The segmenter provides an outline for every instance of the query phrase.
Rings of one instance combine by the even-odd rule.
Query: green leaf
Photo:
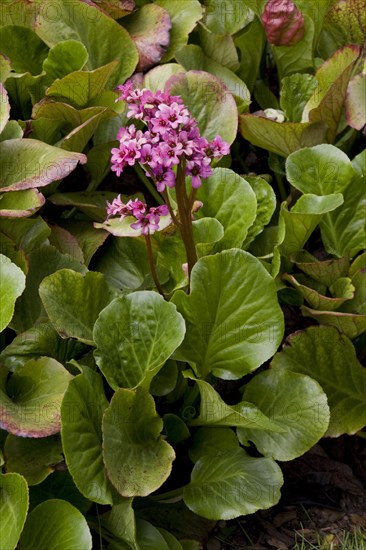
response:
[[[146,247],[144,239],[138,238],[131,239],[125,238],[125,239],[110,237],[103,248],[103,252],[94,265],[94,269],[101,272],[105,275],[106,281],[114,288],[120,290],[136,290],[142,285],[146,277],[150,271],[146,251]]]
[[[236,0],[227,0],[224,4],[220,1],[216,0],[204,0],[205,9],[205,15],[202,21],[202,24],[213,33],[220,35],[234,34],[236,33],[248,25],[253,19],[255,14],[248,6]]]
[[[282,351],[276,354],[272,362],[273,372],[283,369],[310,376],[321,385],[327,396],[330,409],[330,425],[325,435],[332,437],[337,437],[343,433],[352,434],[363,428],[366,423],[366,396],[364,391],[366,382],[366,372],[356,358],[355,350],[349,339],[332,327],[309,327],[309,328],[291,335],[287,344]],[[316,423],[324,411],[314,407],[313,413]]]
[[[40,483],[50,474],[54,471],[54,466],[63,461],[61,440],[57,436],[53,436],[39,439],[31,438],[19,437],[9,434],[6,440],[4,450],[6,457],[6,466],[7,472],[17,472],[23,475],[29,485],[36,485]]]
[[[187,328],[185,340],[174,356],[179,360],[187,361],[199,377],[204,377],[210,372],[223,379],[237,379],[257,368],[273,355],[281,340],[283,332],[283,316],[278,304],[274,281],[260,262],[250,254],[241,250],[233,249],[200,259],[192,270],[191,292],[188,296],[182,291],[176,292],[172,300],[185,319]]]
[[[0,254],[0,298],[1,296],[0,305],[0,332],[4,330],[11,320],[13,316],[16,299],[23,293],[25,286],[25,276],[22,270],[8,258],[2,254]]]
[[[366,265],[362,265],[366,258],[366,252],[356,260],[351,266],[350,274],[352,277],[352,284],[355,288],[355,294],[353,299],[343,306],[343,311],[350,312],[355,312],[361,314],[366,315]],[[351,271],[356,270],[355,273],[351,272]],[[358,266],[361,268],[357,271]]]
[[[360,131],[366,124],[366,108],[364,98],[366,95],[366,74],[359,74],[350,80],[347,91],[345,108],[346,106],[346,113],[347,123],[353,128]]]
[[[305,105],[302,118],[302,122],[323,122],[328,126],[327,137],[328,142],[333,143],[337,134],[337,129],[342,113],[348,85],[354,65],[359,55],[360,51],[357,46],[353,45],[339,50],[320,67],[315,75],[318,84],[313,94]]]
[[[173,445],[177,445],[190,438],[190,432],[185,422],[180,417],[176,415],[171,413],[166,413],[163,418],[164,424],[164,428],[167,435],[166,435],[168,442]]]
[[[63,399],[61,409],[61,420],[62,426],[61,431],[64,454],[67,465],[76,485],[82,494],[89,499],[100,504],[113,504],[116,494],[106,474],[102,457],[102,415],[109,405],[104,393],[102,377],[88,368],[84,368],[83,373],[77,376],[70,382]],[[82,440],[74,436],[77,433],[82,434]]]
[[[91,71],[118,59],[119,64],[110,82],[111,87],[124,81],[133,73],[138,61],[138,55],[137,50],[127,31],[120,25],[93,5],[89,5],[85,3],[68,4],[61,0],[45,0],[42,5],[37,23],[37,33],[50,47],[62,41],[73,39],[80,41],[87,49],[89,56],[88,61],[84,68]]]
[[[237,119],[238,113],[234,98],[219,79],[210,74],[203,71],[189,71],[186,73],[179,73],[171,77],[168,81],[164,90],[173,95],[180,95],[191,114],[197,121],[201,134],[205,136],[208,140],[212,140],[218,135],[231,144],[235,139],[237,131]]]
[[[227,520],[252,513],[260,509],[267,509],[277,503],[280,497],[280,489],[283,483],[283,479],[281,471],[277,464],[270,458],[251,458],[242,448],[235,451],[220,452],[213,458],[212,454],[207,455],[198,460],[193,469],[190,482],[184,489],[183,494],[184,502],[194,513],[212,520]]]
[[[10,59],[13,70],[18,73],[23,73],[28,72],[35,76],[42,72],[42,62],[47,57],[48,51],[48,47],[35,33],[32,29],[21,26],[10,25],[8,26],[3,26],[1,30],[0,47],[0,51]]]
[[[256,116],[251,114],[239,115],[239,130],[243,137],[255,145],[284,157],[299,149],[316,145],[325,141],[326,127],[322,122],[310,123],[299,123],[287,122],[279,123],[261,116]]]
[[[29,216],[33,214],[42,207],[45,202],[44,196],[36,189],[29,189],[22,191],[15,191],[0,195],[0,217],[12,217],[16,218]]]
[[[97,349],[94,354],[97,364],[113,389],[120,387],[128,387],[132,388],[141,385],[148,388],[152,379],[159,371],[165,362],[172,354],[182,341],[185,333],[184,321],[173,304],[167,302],[157,293],[149,291],[140,291],[114,300],[102,311],[94,326],[94,339]]]
[[[300,253],[291,258],[301,270],[312,278],[328,287],[335,283],[339,278],[344,277],[348,274],[349,266],[349,259],[345,257],[338,259],[333,259],[321,261],[305,252]]]
[[[199,46],[195,45],[187,45],[176,54],[177,61],[187,70],[203,70],[214,75],[224,83],[228,91],[232,93],[236,101],[239,113],[247,111],[251,102],[250,97],[250,93],[245,83],[229,69],[221,65],[207,56]]]
[[[301,292],[305,299],[312,308],[325,311],[334,311],[340,308],[342,304],[353,297],[355,289],[351,282],[351,279],[347,278],[347,283],[339,294],[339,296],[332,296],[334,297],[325,296],[318,292],[316,290],[298,282],[294,276],[285,273],[282,278],[288,281]]]
[[[215,218],[224,226],[224,236],[214,248],[218,251],[228,248],[236,247],[240,248],[247,235],[249,229],[255,220],[256,212],[256,197],[249,183],[243,178],[229,169],[225,168],[215,168],[213,174],[207,180],[198,190],[196,198],[204,203],[202,207],[196,215]]]
[[[25,364],[30,359],[35,359],[44,356],[51,357],[63,364],[72,359],[74,354],[84,351],[85,346],[75,340],[63,340],[54,329],[47,319],[44,319],[45,322],[36,324],[30,329],[17,335],[8,346],[3,349],[0,355],[1,363],[11,371],[14,371]]]
[[[11,139],[0,143],[0,156],[3,160],[0,170],[0,188],[4,191],[13,191],[38,187],[42,187],[56,180],[62,179],[74,170],[79,162],[83,165],[87,160],[86,156],[80,153],[76,153],[68,152],[33,139]]]
[[[362,315],[353,313],[345,313],[340,311],[334,312],[314,310],[305,306],[301,306],[301,311],[304,316],[313,318],[321,324],[328,325],[332,327],[336,327],[340,333],[346,335],[348,338],[353,339],[366,331],[366,314]]]
[[[275,432],[279,431],[278,426],[274,423],[260,411],[258,407],[247,401],[243,401],[234,405],[227,405],[220,396],[210,384],[202,380],[195,380],[199,388],[201,398],[199,416],[189,421],[190,426],[215,426],[245,427],[256,430],[272,430]],[[183,410],[183,418],[185,412]]]
[[[112,534],[117,544],[121,540],[125,542],[129,550],[140,550],[136,540],[136,524],[134,511],[132,507],[133,499],[123,499],[121,502],[113,506],[110,511],[104,514],[101,518],[101,526],[109,531],[108,532]]]
[[[93,336],[93,328],[99,314],[110,302],[113,298],[113,293],[107,284],[102,274],[94,272],[89,272],[84,275],[68,269],[62,269],[44,278],[39,288],[39,293],[48,316],[58,333],[64,338],[72,337],[90,345],[94,345]]]
[[[74,236],[80,248],[81,248],[84,259],[84,263],[88,266],[95,253],[104,243],[109,235],[107,232],[100,231],[96,231],[91,223],[87,221],[77,220],[73,220],[63,220],[62,224],[70,234]],[[98,269],[94,270],[98,272]]]
[[[14,120],[9,120],[6,125],[4,129],[0,135],[0,141],[2,141],[10,139],[21,138],[23,135],[23,131],[21,127],[18,122]]]
[[[142,228],[136,229],[130,226],[136,222],[136,218],[132,216],[127,216],[121,220],[120,218],[112,218],[107,221],[103,223],[94,223],[94,227],[98,229],[103,229],[107,231],[113,235],[117,237],[132,237],[136,238],[143,235]],[[159,227],[158,231],[165,229],[172,223],[172,219],[171,219],[170,215],[171,214],[160,216]]]
[[[19,547],[22,550],[74,550],[78,548],[85,550],[92,550],[92,539],[90,531],[85,518],[76,508],[66,501],[55,499],[51,499],[40,504],[29,514],[20,540]]]
[[[75,237],[65,229],[57,225],[51,225],[51,234],[49,238],[50,243],[57,248],[60,252],[64,254],[68,254],[75,259],[82,263],[84,262],[84,258],[83,253]]]
[[[239,77],[245,82],[251,92],[252,91],[256,82],[264,49],[266,42],[266,37],[263,26],[259,18],[257,17],[248,25],[245,30],[237,34],[234,38],[234,42],[236,47],[240,52],[241,61],[239,69],[235,71]]]
[[[318,195],[328,195],[334,193],[342,193],[347,187],[355,176],[357,175],[348,156],[335,146],[326,144],[322,144],[311,148],[305,148],[290,155],[286,162],[286,171],[287,177],[291,184],[303,193],[310,193]]]
[[[273,54],[276,63],[278,74],[280,79],[293,73],[305,72],[306,70],[313,69],[314,64],[313,47],[315,28],[313,19],[306,13],[302,10],[305,22],[304,25],[305,33],[303,38],[294,45],[290,46],[286,45],[280,46],[272,46]],[[312,8],[314,12],[317,8]]]
[[[250,244],[263,230],[265,226],[269,223],[276,208],[276,196],[270,184],[264,179],[258,176],[246,176],[246,180],[250,185],[255,193],[257,204],[255,220],[249,229],[246,237],[242,246],[245,250]]]
[[[43,62],[43,69],[46,73],[47,79],[50,84],[57,79],[61,79],[70,73],[81,70],[85,65],[88,59],[88,53],[86,48],[80,41],[69,39],[56,44],[49,50],[47,58]]]
[[[176,63],[168,63],[166,64],[157,66],[149,71],[144,75],[143,86],[151,91],[155,92],[159,89],[163,89],[166,83],[170,78],[172,76],[178,73],[186,73],[185,69],[180,65]]]
[[[103,418],[103,456],[108,475],[113,484],[124,497],[146,496],[160,487],[169,475],[175,455],[173,448],[159,435],[163,427],[163,422],[156,412],[153,397],[141,387],[135,390],[123,389],[117,390],[112,399],[109,407],[106,411]]]
[[[6,90],[4,86],[0,83],[0,101],[1,99],[0,108],[0,134],[2,133],[9,120],[10,116],[10,107],[8,95]]]
[[[326,214],[320,223],[320,227],[325,249],[330,253],[340,257],[349,254],[351,258],[355,257],[358,252],[365,249],[366,241],[366,229],[365,216],[366,194],[365,188],[366,182],[366,177],[355,177],[343,192],[344,200],[344,204],[333,212]]]
[[[136,68],[136,72],[144,72],[153,66],[157,65],[160,61],[168,47],[170,42],[170,35],[171,23],[168,11],[156,4],[148,4],[143,6],[138,10],[124,18],[123,22],[137,48],[139,55],[139,62]]]
[[[151,382],[150,389],[150,393],[155,396],[163,396],[168,394],[173,391],[176,385],[178,376],[178,370],[177,363],[174,361],[169,359],[163,366],[159,372],[154,377]]]
[[[199,257],[213,253],[215,246],[224,236],[224,229],[221,223],[215,218],[205,217],[192,222],[194,240]]]
[[[56,470],[52,475],[47,477],[41,484],[31,487],[30,492],[30,509],[34,508],[41,503],[50,499],[58,499],[66,501],[76,507],[81,513],[85,514],[90,508],[92,504],[91,502],[83,497],[76,487],[71,476],[67,470],[61,471]]]
[[[60,432],[60,409],[62,399],[68,384],[72,377],[70,373],[57,361],[48,357],[43,357],[38,359],[31,359],[21,367],[13,374],[8,382],[4,381],[0,394],[2,407],[0,419],[0,426],[14,435],[25,437],[45,437]]]
[[[320,47],[321,54],[324,58],[328,58],[337,49],[350,44],[358,44],[361,46],[364,42],[366,27],[366,21],[365,8],[363,0],[338,0],[333,3],[324,20],[324,30],[321,38]]]
[[[234,72],[238,70],[240,66],[238,54],[235,46],[234,39],[231,35],[227,34],[222,36],[217,35],[210,32],[200,25],[198,29],[200,40],[200,44],[205,54],[211,59]]]
[[[2,53],[0,53],[0,82],[3,83],[6,81],[11,71],[11,63],[8,57],[6,56]]]
[[[183,3],[179,0],[156,0],[156,4],[165,9],[169,14],[172,26],[170,33],[170,42],[169,47],[162,59],[163,64],[164,63],[171,60],[180,49],[187,44],[188,36],[195,27],[198,21],[201,19],[203,11],[201,4],[196,0],[187,0]]]
[[[1,547],[7,550],[15,550],[26,519],[28,508],[28,489],[26,481],[21,475],[15,473],[1,474],[0,475],[0,512],[2,520],[1,531]]]
[[[76,206],[84,213],[93,220],[104,221],[106,217],[106,201],[112,201],[118,194],[108,191],[87,191],[83,192],[56,193],[47,199],[52,203],[61,206]],[[121,195],[121,200],[125,200],[123,195]]]
[[[117,60],[92,71],[76,71],[67,75],[60,79],[55,80],[47,90],[45,94],[49,97],[64,101],[69,101],[73,106],[80,107],[84,107],[90,104],[94,98],[98,97],[104,90],[112,74],[114,74],[118,65]]]
[[[328,212],[336,209],[344,202],[341,193],[331,194],[332,195],[321,196],[310,194],[302,195],[290,211],[288,210],[286,202],[281,205],[280,217],[279,221],[280,231],[283,235],[279,249],[282,254],[289,257],[301,250],[324,215]]]
[[[22,332],[32,327],[41,315],[45,315],[41,300],[38,292],[40,284],[44,277],[53,273],[60,269],[67,268],[84,274],[88,270],[84,265],[67,254],[61,254],[54,246],[48,245],[40,245],[28,254],[28,262],[29,268],[26,283],[26,287],[23,294],[17,301],[15,308],[15,313],[11,325],[18,332]],[[15,222],[19,223],[20,219]]]
[[[197,430],[192,438],[189,450],[189,456],[192,462],[196,462],[205,456],[210,455],[214,458],[222,452],[231,451],[236,451],[239,447],[239,442],[233,430],[229,428],[216,427],[212,428],[204,427]]]
[[[257,374],[245,387],[243,398],[252,402],[275,423],[282,428],[281,433],[276,433],[272,430],[257,430],[242,428],[237,429],[239,441],[245,445],[248,440],[252,440],[261,454],[282,461],[289,461],[302,455],[312,447],[326,433],[329,423],[329,411],[326,395],[318,383],[310,377],[280,369],[273,369]]]
[[[283,79],[281,83],[280,104],[281,109],[285,111],[287,119],[292,122],[301,122],[303,112],[305,105],[317,86],[317,82],[314,76],[307,74],[296,73]]]

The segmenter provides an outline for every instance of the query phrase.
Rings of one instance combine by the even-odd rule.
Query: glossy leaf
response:
[[[237,108],[233,97],[220,80],[210,74],[203,71],[189,71],[186,73],[179,73],[171,77],[164,88],[172,95],[180,95],[192,116],[196,119],[202,135],[209,140],[213,139],[218,135],[231,144],[235,139],[237,131]]]
[[[117,495],[106,474],[102,457],[102,416],[108,405],[100,375],[84,367],[83,373],[77,376],[70,382],[63,399],[61,409],[61,431],[63,448],[67,465],[76,485],[82,494],[89,499],[100,504],[112,504]],[[82,434],[82,444],[75,434]]]
[[[110,85],[115,85],[125,81],[134,72],[138,59],[137,50],[126,30],[120,25],[93,5],[85,3],[68,4],[60,0],[44,0],[37,23],[37,33],[48,46],[53,46],[61,41],[75,39],[83,43],[89,53],[89,58],[84,68],[88,70],[96,69],[118,59],[119,64],[113,75]]]
[[[169,475],[175,455],[173,448],[159,435],[163,427],[163,422],[157,414],[152,396],[145,390],[138,388],[136,390],[122,389],[117,390],[112,399],[109,407],[106,411],[103,418],[103,456],[108,475],[113,484],[124,497],[141,496],[145,496],[159,488]]]
[[[96,345],[95,358],[98,365],[110,385],[115,389],[119,387],[126,387],[133,388],[140,385],[148,388],[152,378],[156,375],[165,362],[182,342],[185,331],[184,321],[172,303],[165,302],[161,296],[154,292],[140,291],[114,300],[102,311],[94,327],[94,340]]]
[[[346,335],[348,338],[353,339],[366,331],[366,314],[362,315],[354,313],[346,313],[339,311],[334,312],[314,310],[302,305],[301,310],[304,316],[313,318],[321,324],[337,328],[340,333]]]
[[[64,500],[52,499],[39,504],[28,516],[19,544],[22,550],[74,550],[78,548],[85,550],[92,550],[92,537],[86,520],[82,514],[73,506]]]
[[[23,271],[8,258],[2,254],[0,254],[0,294],[1,298],[0,313],[0,333],[9,323],[13,316],[16,299],[21,295],[25,287],[25,277]]]
[[[102,274],[90,272],[83,275],[69,269],[63,269],[44,278],[39,288],[39,293],[48,316],[58,333],[64,338],[72,337],[90,345],[94,345],[93,336],[93,328],[99,314],[110,302],[113,298],[113,292],[108,286]]]
[[[1,31],[0,46],[0,51],[10,59],[13,70],[18,73],[23,73],[28,72],[35,76],[42,72],[42,61],[46,58],[48,51],[48,47],[37,35],[33,30],[24,26],[10,25],[8,26],[3,26]]]
[[[47,79],[50,84],[57,79],[61,79],[70,73],[81,70],[85,65],[88,59],[88,53],[86,48],[80,41],[72,39],[60,41],[49,50],[47,58],[43,62],[43,69],[47,75]]]
[[[203,216],[216,218],[224,227],[224,236],[215,247],[216,251],[223,250],[227,248],[236,247],[240,248],[247,235],[249,229],[252,225],[255,219],[257,207],[255,194],[248,182],[230,169],[222,168],[215,168],[214,172],[198,190],[196,198],[204,203],[202,207],[198,212],[198,216]]]
[[[0,186],[3,191],[12,191],[44,186],[56,180],[62,179],[75,169],[78,163],[84,164],[87,160],[84,154],[68,152],[33,139],[12,139],[6,141],[0,142],[0,155],[3,160],[1,164],[0,179]]]
[[[224,3],[224,4],[217,0],[205,0],[204,3],[206,10],[202,23],[206,27],[213,33],[220,35],[234,34],[242,29],[252,21],[254,17],[254,13],[247,5],[240,3],[235,0],[230,0]]]
[[[172,26],[170,33],[170,41],[168,49],[161,61],[165,63],[174,57],[176,52],[180,50],[187,42],[189,33],[194,29],[198,21],[201,19],[203,12],[201,4],[196,0],[187,0],[183,3],[179,0],[157,0],[155,3],[166,10],[169,14]]]
[[[355,289],[351,282],[351,279],[347,278],[347,282],[341,292],[337,293],[338,295],[332,297],[323,295],[316,291],[316,290],[298,282],[294,276],[286,274],[282,277],[288,281],[301,292],[305,299],[312,308],[325,311],[334,311],[340,308],[341,305],[353,298]]]
[[[0,509],[2,521],[1,530],[1,544],[4,549],[9,550],[15,550],[26,519],[28,508],[28,504],[29,500],[27,483],[23,476],[16,473],[10,473],[4,474],[0,473]]]
[[[287,119],[292,122],[301,122],[303,111],[306,103],[314,91],[317,85],[317,81],[313,75],[297,73],[283,79],[282,84],[280,98],[280,103],[281,109],[285,111]]]
[[[281,340],[283,331],[283,322],[282,313],[278,305],[274,281],[258,260],[248,253],[234,249],[200,259],[192,270],[191,293],[187,296],[182,290],[175,293],[173,301],[185,319],[187,330],[185,339],[175,355],[177,359],[188,362],[198,376],[204,377],[210,372],[223,379],[237,379],[257,368],[272,355]]]
[[[265,226],[269,223],[276,208],[276,197],[272,187],[267,181],[260,177],[256,176],[246,176],[245,180],[249,183],[255,193],[257,205],[255,219],[248,232],[243,244],[243,248],[246,249],[249,245],[263,230]]]
[[[273,372],[283,369],[307,375],[316,380],[322,387],[327,396],[330,410],[330,424],[326,436],[337,437],[344,433],[352,434],[363,427],[366,423],[366,398],[364,389],[366,382],[366,373],[357,359],[353,345],[347,337],[340,334],[334,327],[310,327],[304,331],[301,331],[291,336],[283,350],[276,354],[272,362]],[[318,414],[323,415],[324,406],[322,404],[318,411],[317,407],[313,408],[314,421],[318,420]]]
[[[191,476],[191,481],[184,489],[183,494],[184,502],[193,512],[209,519],[220,520],[226,520],[252,513],[260,509],[266,509],[277,503],[280,497],[280,490],[283,480],[280,468],[271,458],[251,458],[242,448],[235,451],[220,452],[214,459],[211,454],[204,456],[195,464]]]
[[[23,217],[27,217],[33,214],[42,207],[46,200],[43,195],[36,189],[28,189],[23,191],[15,191],[0,195],[0,217],[7,217],[16,218]]]
[[[243,137],[255,145],[277,154],[281,156],[286,157],[293,152],[305,147],[309,147],[325,142],[326,127],[322,122],[310,123],[299,123],[287,122],[279,123],[264,117],[251,115],[240,115],[239,120],[239,130]]]
[[[272,430],[256,430],[244,428],[238,428],[238,437],[241,443],[246,444],[247,440],[253,441],[260,453],[265,456],[269,456],[281,461],[288,461],[300,456],[310,449],[327,431],[330,415],[326,395],[319,384],[310,377],[280,369],[272,369],[260,373],[245,386],[243,398],[252,402],[275,423],[283,429],[280,433],[276,433]]]
[[[222,452],[225,452],[230,450],[234,451],[239,448],[239,442],[234,431],[229,428],[218,427],[212,428],[203,427],[198,429],[193,436],[189,450],[189,457],[194,463],[205,456],[210,455],[214,458]]]
[[[31,359],[16,371],[11,377],[8,383],[3,382],[0,397],[2,407],[0,421],[0,426],[12,434],[23,437],[45,437],[60,432],[60,408],[62,399],[69,382],[72,378],[71,374],[59,363],[52,358],[44,357],[37,359]]]

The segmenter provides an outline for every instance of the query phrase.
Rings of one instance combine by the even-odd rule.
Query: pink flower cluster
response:
[[[130,200],[124,205],[119,194],[110,204],[107,200],[107,220],[112,217],[119,217],[121,222],[125,217],[133,217],[137,220],[131,224],[130,227],[137,230],[140,230],[142,235],[147,235],[156,231],[159,230],[160,216],[166,216],[169,214],[168,205],[163,205],[147,209],[147,205],[138,199]]]
[[[196,120],[192,117],[179,96],[172,96],[166,92],[158,91],[154,93],[146,89],[133,89],[133,82],[129,81],[125,84],[117,88],[121,91],[120,99],[128,103],[129,107],[127,115],[146,124],[148,130],[142,131],[132,124],[126,128],[121,128],[117,136],[119,147],[112,149],[112,169],[119,176],[127,166],[132,166],[137,162],[142,165],[147,175],[153,179],[159,192],[164,191],[165,187],[174,187],[176,182],[176,175],[173,168],[181,162],[185,169],[185,175],[192,177],[192,187],[197,188],[201,185],[201,178],[205,179],[212,174],[211,162],[213,158],[217,158],[229,153],[229,144],[225,142],[218,136],[210,142],[201,136]]]

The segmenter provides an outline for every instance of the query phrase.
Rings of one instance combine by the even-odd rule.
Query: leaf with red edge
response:
[[[45,186],[54,181],[62,179],[73,171],[76,167],[78,163],[85,164],[87,160],[86,155],[79,153],[69,152],[42,142],[37,140],[20,138],[16,139],[7,140],[0,143],[0,188],[4,191],[13,191]]]
[[[49,357],[42,357],[38,359],[31,359],[16,371],[7,382],[8,371],[4,368],[1,369],[0,398],[0,427],[15,435],[23,437],[45,437],[60,432],[60,411],[61,403],[69,382],[74,377],[57,361]]]
[[[348,124],[353,128],[360,131],[366,123],[366,104],[365,100],[366,94],[366,74],[359,74],[350,80],[347,91],[346,100],[346,116]]]
[[[45,202],[44,196],[36,189],[28,189],[21,191],[14,191],[6,193],[0,195],[0,217],[17,218],[30,216],[40,209]]]
[[[139,54],[139,61],[135,71],[139,72],[143,72],[158,64],[168,47],[170,42],[170,36],[171,22],[168,12],[160,6],[152,4],[147,4],[132,14],[126,17],[123,22],[124,26],[129,32]]]

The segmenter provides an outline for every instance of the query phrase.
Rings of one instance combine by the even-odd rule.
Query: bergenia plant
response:
[[[136,124],[121,128],[117,135],[119,146],[112,149],[112,169],[119,177],[126,167],[138,164],[165,200],[166,204],[148,209],[146,205],[136,199],[124,205],[118,196],[111,204],[107,203],[107,219],[105,224],[94,224],[106,229],[116,236],[145,236],[149,259],[152,259],[150,234],[165,228],[171,220],[179,230],[185,247],[189,275],[197,259],[196,250],[193,236],[192,221],[196,191],[202,185],[202,181],[212,175],[212,161],[229,153],[229,145],[218,134],[211,142],[201,135],[196,121],[190,114],[181,98],[159,90],[155,93],[147,89],[133,89],[133,82],[129,81],[117,88],[121,93],[119,98],[128,104],[127,116],[141,122],[143,128],[138,130]],[[175,211],[168,190],[174,188],[177,211]],[[151,262],[151,269],[157,288],[161,288],[157,278],[155,269]],[[136,233],[125,231],[126,226],[125,219]],[[189,184],[185,185],[188,177]]]

